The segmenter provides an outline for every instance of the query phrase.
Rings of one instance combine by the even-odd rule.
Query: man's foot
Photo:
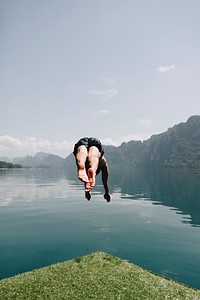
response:
[[[89,168],[88,171],[88,182],[86,184],[86,191],[90,191],[95,185],[95,178],[96,174],[92,168]]]
[[[81,163],[79,166],[78,172],[78,176],[79,180],[80,180],[86,183],[89,181],[86,171],[84,163],[83,166]]]
[[[110,194],[106,193],[105,192],[104,197],[108,203],[109,201],[110,203],[111,199]]]
[[[85,197],[89,202],[91,198],[91,196],[90,192],[86,191],[85,193]]]

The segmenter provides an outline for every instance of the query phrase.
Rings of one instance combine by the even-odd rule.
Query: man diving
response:
[[[109,172],[108,165],[106,159],[104,155],[104,150],[102,145],[100,141],[96,138],[90,137],[91,138],[86,137],[82,138],[75,144],[73,153],[74,153],[78,170],[78,177],[85,185],[85,196],[89,201],[91,198],[91,191],[95,185],[96,174],[97,176],[102,171],[102,181],[105,191],[104,197],[108,203],[111,199],[109,192],[108,179]]]

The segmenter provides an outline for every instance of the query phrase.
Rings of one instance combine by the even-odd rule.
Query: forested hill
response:
[[[0,169],[8,169],[17,168],[21,168],[23,167],[19,164],[15,164],[7,162],[1,161],[0,162]]]
[[[120,147],[105,146],[105,151],[107,159],[114,168],[123,167],[158,167],[181,168],[200,168],[200,116],[193,116],[188,119],[186,123],[181,123],[169,129],[165,132],[157,135],[154,135],[149,139],[143,142],[139,141],[131,141],[127,143],[122,143]]]

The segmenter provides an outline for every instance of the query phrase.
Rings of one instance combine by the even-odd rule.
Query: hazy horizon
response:
[[[71,150],[68,151],[66,155],[66,149],[64,149],[64,155],[62,155],[58,154],[54,148],[52,147],[50,151],[50,146],[49,149],[49,151],[45,151],[45,147],[43,151],[43,147],[39,148],[37,148],[39,149],[34,151],[37,151],[30,154],[26,153],[25,153],[22,155],[15,156],[11,156],[1,155],[0,158],[6,158],[10,159],[10,161],[15,158],[19,158],[24,157],[28,155],[28,156],[32,156],[32,157],[39,153],[41,153],[52,154],[57,155],[63,158],[65,158],[69,156],[73,151],[74,145],[74,143],[72,143],[71,146]],[[145,139],[135,140],[120,141],[118,144],[110,143],[104,143],[104,141],[101,141],[104,146],[112,145],[116,147],[119,147],[123,142],[127,143],[131,141],[139,141],[143,142],[148,140],[153,135],[157,135],[161,134],[165,132],[169,129],[175,126],[175,125],[179,125],[180,123],[179,124],[175,124],[167,129],[166,131],[154,134],[152,134],[149,138]],[[182,123],[186,123],[189,118],[194,116],[190,116],[185,122],[180,122]],[[51,151],[52,150],[52,153]]]

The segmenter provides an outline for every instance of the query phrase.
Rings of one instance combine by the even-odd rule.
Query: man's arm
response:
[[[111,198],[110,197],[109,191],[108,180],[109,171],[107,163],[105,158],[103,158],[101,172],[102,170],[102,181],[105,191],[104,198],[108,201],[106,202],[110,202]]]

